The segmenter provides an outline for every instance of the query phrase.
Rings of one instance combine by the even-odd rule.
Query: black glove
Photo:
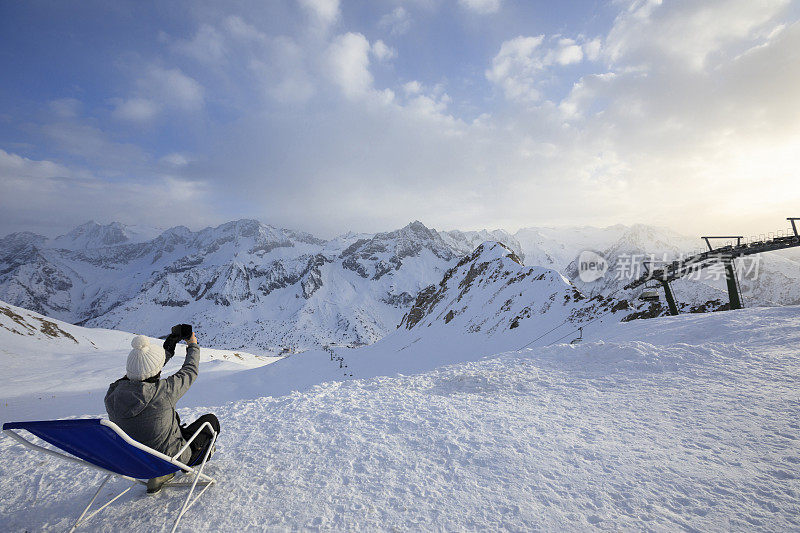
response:
[[[168,335],[163,344],[166,356],[165,365],[174,354],[177,343],[180,341],[180,338],[174,335]]]
[[[171,332],[166,338],[163,344],[163,347],[165,351],[165,365],[173,357],[177,343],[182,340],[191,338],[192,334],[192,326],[188,324],[179,324],[172,327]]]

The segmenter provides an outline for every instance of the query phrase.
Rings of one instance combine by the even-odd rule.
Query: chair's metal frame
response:
[[[217,439],[217,434],[209,422],[202,424],[181,449],[172,457],[166,455],[142,444],[129,437],[124,431],[111,421],[101,419],[100,424],[110,428],[128,444],[170,463],[180,468],[185,473],[194,475],[193,482],[166,483],[163,487],[191,487],[172,528],[171,533],[175,532],[181,519],[188,510],[211,485],[216,483],[215,479],[203,473],[204,468]],[[13,429],[3,430],[20,443],[28,447],[62,459],[108,473],[83,511],[69,531],[71,533],[80,525],[90,519],[130,490],[137,484],[147,485],[147,481],[116,473],[78,458],[61,453],[33,443],[22,436]],[[207,426],[212,435],[212,439],[206,450],[203,460],[198,469],[182,463],[178,459],[194,440]],[[85,516],[97,498],[103,488],[112,476],[118,476],[133,483],[87,516]],[[191,500],[197,484],[204,485],[201,491]]]

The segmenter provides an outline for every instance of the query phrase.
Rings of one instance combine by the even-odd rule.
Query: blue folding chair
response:
[[[208,421],[201,426],[180,450],[172,458],[132,439],[114,423],[104,419],[75,419],[69,420],[35,421],[4,423],[2,429],[10,436],[26,446],[66,460],[87,466],[108,473],[96,492],[70,530],[71,532],[133,488],[137,484],[146,484],[148,479],[163,476],[180,470],[194,476],[193,482],[164,484],[164,486],[192,486],[172,528],[174,532],[184,514],[216,480],[202,473],[218,436]],[[213,436],[205,451],[199,468],[182,463],[178,459],[194,440],[207,427]],[[110,478],[115,475],[133,482],[130,486],[90,514],[85,516]],[[69,454],[64,454],[29,441],[14,430],[25,430]],[[204,487],[191,499],[198,483]]]

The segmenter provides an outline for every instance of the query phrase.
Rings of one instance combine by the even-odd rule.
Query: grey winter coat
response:
[[[116,424],[133,439],[171,457],[175,455],[186,442],[181,433],[178,416],[175,410],[176,403],[188,390],[197,377],[199,364],[199,345],[191,342],[187,347],[186,358],[180,370],[166,379],[160,379],[156,382],[130,380],[123,378],[110,385],[105,397],[105,404],[110,420]],[[183,463],[191,458],[191,450],[187,449],[179,458]],[[166,358],[167,362],[175,354],[168,351]]]

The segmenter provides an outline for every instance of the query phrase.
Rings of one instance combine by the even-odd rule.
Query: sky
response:
[[[348,231],[387,231],[417,220],[437,229],[480,229],[644,223],[667,226],[690,235],[714,233],[753,235],[786,227],[786,216],[800,216],[800,2],[787,0],[577,0],[566,2],[527,0],[284,0],[212,2],[37,1],[0,3],[0,235],[25,230],[55,237],[88,220],[165,228],[181,224],[196,229],[245,217],[329,237]]]

